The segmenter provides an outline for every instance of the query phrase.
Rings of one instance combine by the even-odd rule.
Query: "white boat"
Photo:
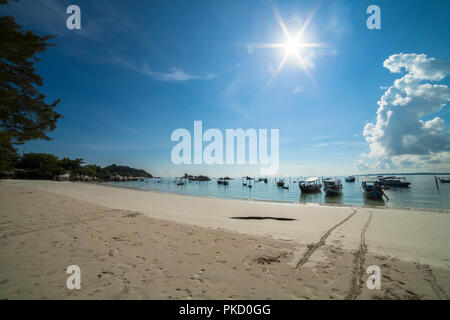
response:
[[[303,181],[299,181],[299,187],[302,193],[316,193],[321,191],[322,183],[321,185],[320,181],[318,177],[312,177]]]

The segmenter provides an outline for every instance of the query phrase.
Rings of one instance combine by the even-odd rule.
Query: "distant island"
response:
[[[190,175],[186,173],[185,174],[183,177],[179,177],[182,179],[188,179],[190,181],[212,181],[210,180],[212,179],[207,176],[202,175],[196,176]]]
[[[114,164],[111,165],[104,168],[105,169],[109,172],[114,175],[119,175],[125,177],[139,177],[152,178],[153,176],[149,173],[144,170],[140,169],[137,169],[126,166],[122,166]]]
[[[0,178],[36,179],[47,180],[72,181],[83,181],[87,182],[94,181],[127,181],[154,177],[144,170],[113,164],[107,167],[103,167],[93,164],[84,165],[84,160],[79,158],[75,159],[66,158],[60,159],[55,155],[44,153],[28,153],[20,157],[14,166],[14,169],[0,172]]]

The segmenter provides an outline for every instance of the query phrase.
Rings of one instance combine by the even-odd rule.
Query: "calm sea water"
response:
[[[157,179],[148,179],[144,181],[122,182],[108,182],[108,184],[147,190],[155,190],[173,193],[207,197],[241,199],[248,199],[294,203],[305,202],[328,204],[351,205],[371,205],[393,207],[425,208],[450,210],[450,184],[439,184],[439,191],[436,186],[434,177],[430,175],[409,175],[405,177],[411,184],[409,188],[392,188],[385,190],[385,194],[389,197],[389,201],[382,201],[366,199],[362,193],[361,180],[368,177],[358,177],[354,183],[348,183],[344,181],[344,177],[340,177],[344,187],[343,194],[339,196],[326,196],[323,191],[316,194],[301,194],[296,178],[285,178],[284,181],[290,186],[289,190],[277,188],[274,179],[270,179],[268,183],[252,181],[252,188],[244,187],[240,179],[231,180],[229,186],[218,185],[216,179],[209,182],[192,182],[182,186],[177,186],[174,179],[163,178],[159,184]]]

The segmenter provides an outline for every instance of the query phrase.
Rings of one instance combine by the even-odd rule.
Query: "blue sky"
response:
[[[0,7],[0,12],[13,14],[21,25],[42,35],[55,34],[54,46],[42,55],[37,71],[44,77],[43,91],[50,100],[63,99],[57,109],[64,117],[52,133],[53,141],[36,141],[25,144],[25,152],[49,152],[59,156],[81,157],[88,163],[107,165],[114,163],[143,168],[156,175],[172,176],[184,173],[239,176],[244,174],[255,175],[260,171],[258,166],[211,166],[205,165],[177,166],[171,163],[170,154],[175,143],[170,141],[171,132],[179,127],[193,131],[193,120],[202,120],[204,128],[232,129],[239,128],[255,128],[280,129],[280,175],[330,175],[390,171],[408,172],[421,171],[450,171],[450,165],[448,125],[450,118],[448,107],[448,62],[450,58],[450,3],[446,1],[277,1],[104,1],[22,0],[18,3]],[[406,72],[394,73],[397,64],[414,71],[421,68],[445,75],[441,77],[417,78],[421,82],[440,86],[439,107],[423,107],[423,112],[412,112],[413,102],[400,105],[393,103],[392,110],[403,107],[405,122],[399,121],[394,129],[377,119],[378,102],[389,87]],[[322,43],[321,47],[302,49],[300,53],[309,66],[308,72],[297,66],[295,57],[290,57],[275,78],[274,73],[286,51],[281,48],[260,48],[259,43],[285,43],[284,34],[274,14],[276,7],[289,31],[296,34],[308,18],[312,18],[301,40],[310,43]],[[66,27],[66,9],[72,3],[81,7],[82,29],[69,31]],[[381,30],[369,30],[366,26],[366,7],[376,3],[381,9]],[[396,145],[388,135],[400,136],[403,144],[427,142],[427,148],[419,150]],[[416,56],[399,56],[390,70],[382,65],[389,57],[402,53]],[[424,132],[411,133],[417,121],[422,121]],[[376,129],[365,128],[371,122]]]

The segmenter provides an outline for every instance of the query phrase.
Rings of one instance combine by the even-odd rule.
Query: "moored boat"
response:
[[[348,176],[350,177],[346,177],[345,180],[347,182],[355,182],[356,179],[355,176]]]
[[[320,182],[319,178],[315,177],[311,177],[303,181],[299,181],[299,187],[302,193],[316,193],[321,191],[322,184]]]
[[[442,183],[450,183],[450,177],[438,177],[439,181]]]
[[[409,187],[409,186],[411,183],[407,181],[405,177],[401,177],[390,176],[386,177],[380,177],[378,181],[380,182],[381,186],[400,187]]]
[[[383,196],[388,200],[390,200],[389,199],[384,192],[381,185],[379,181],[363,181],[362,183],[362,187],[364,195],[368,198],[382,200]]]
[[[285,183],[283,180],[279,180],[281,181],[277,181],[277,187],[284,187]]]
[[[343,186],[340,179],[326,178],[327,179],[323,179],[324,192],[328,195],[334,195],[342,193],[343,187]]]
[[[247,186],[248,188],[252,188],[252,183],[251,185],[252,180],[255,180],[255,178],[252,178],[248,176],[242,178],[242,184],[243,186]]]

